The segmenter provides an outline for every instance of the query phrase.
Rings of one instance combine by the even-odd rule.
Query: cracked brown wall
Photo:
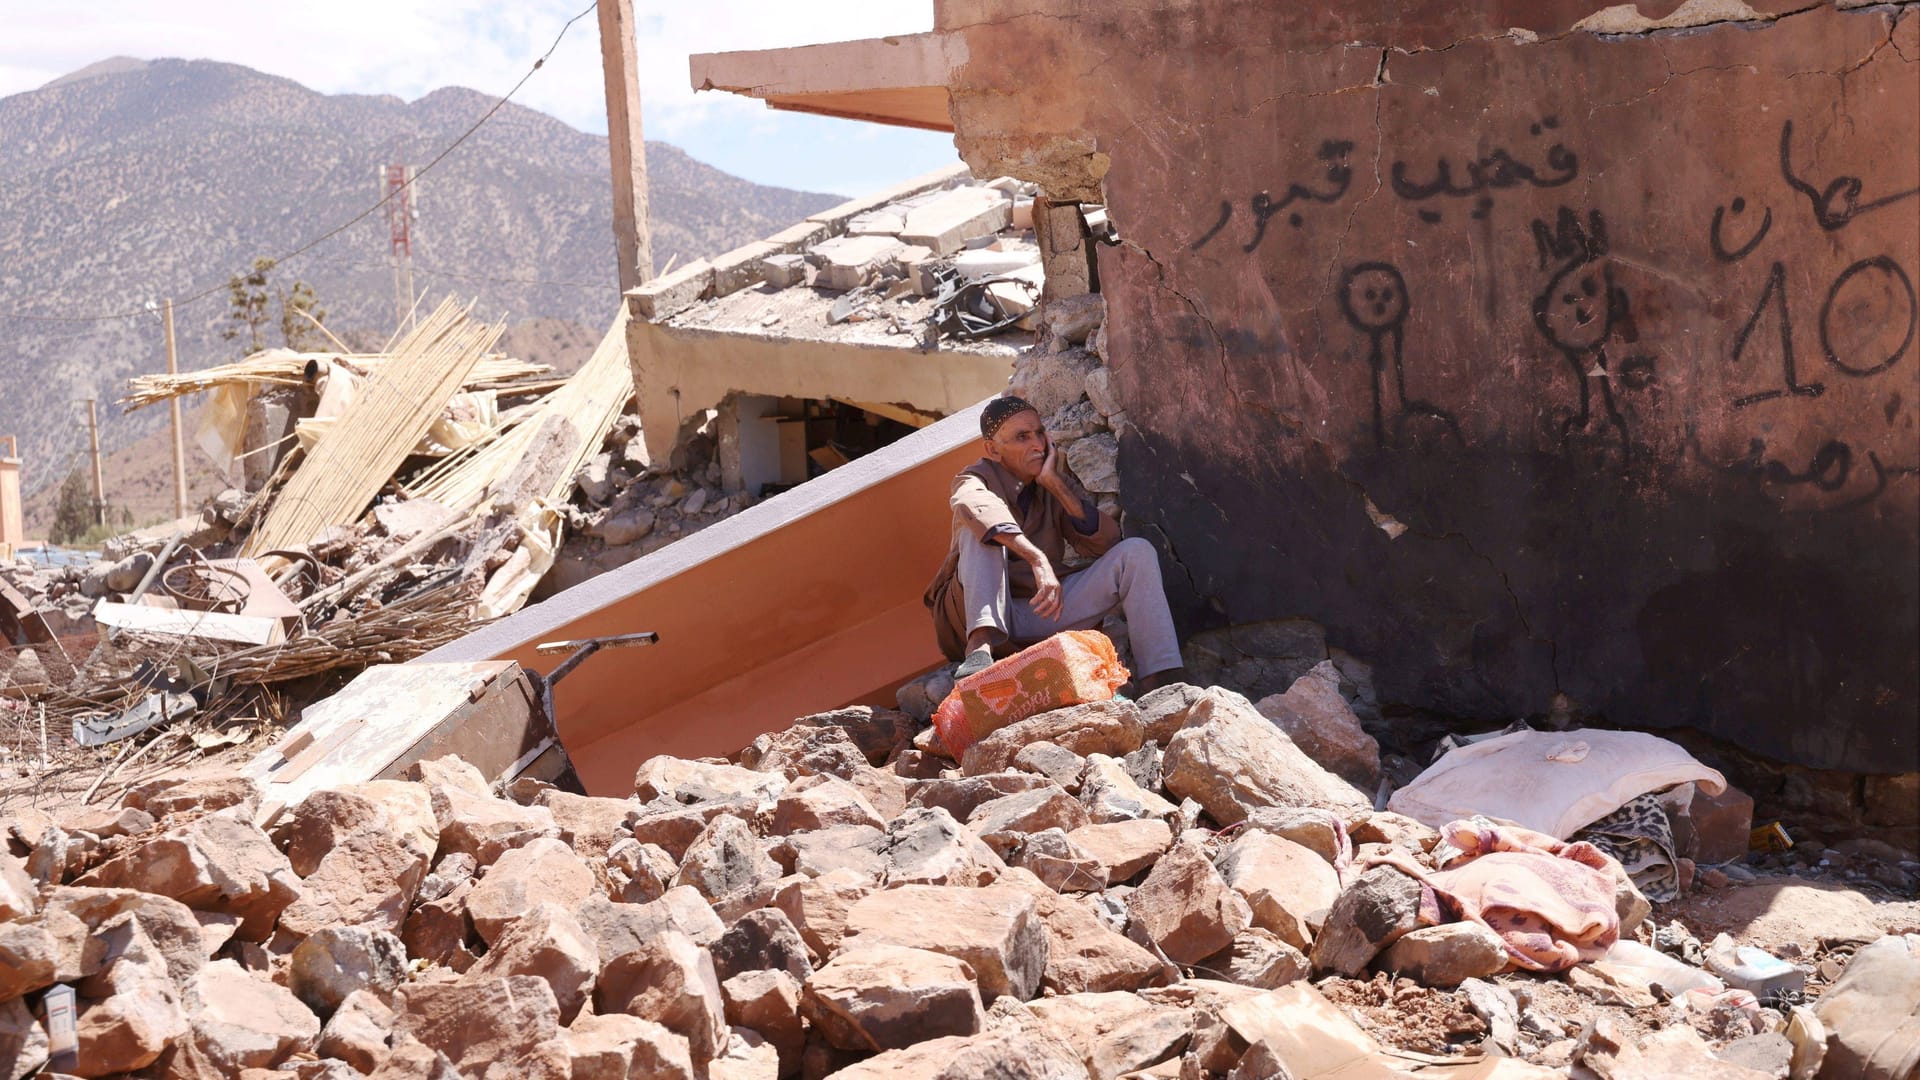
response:
[[[1327,625],[1329,641],[1374,662],[1383,700],[1489,719],[1543,711],[1556,690],[1618,724],[1694,724],[1777,758],[1870,772],[1920,768],[1920,437],[1920,302],[1920,6],[1755,5],[1768,20],[1606,39],[1566,30],[1600,5],[1361,2],[1330,12],[1270,3],[941,0],[939,26],[966,36],[971,59],[952,84],[958,146],[980,175],[1009,171],[1109,206],[1125,240],[1100,254],[1110,367],[1132,425],[1120,459],[1127,511],[1170,557],[1186,629],[1302,615]],[[1395,540],[1369,520],[1369,503],[1409,528]],[[1643,6],[1654,20],[1680,5]]]

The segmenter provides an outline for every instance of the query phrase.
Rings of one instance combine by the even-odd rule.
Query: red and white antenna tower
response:
[[[413,167],[400,164],[390,164],[380,167],[378,174],[386,209],[389,228],[390,255],[394,273],[397,325],[412,326],[414,321],[415,297],[413,281],[411,225],[418,211],[413,182],[415,171]]]

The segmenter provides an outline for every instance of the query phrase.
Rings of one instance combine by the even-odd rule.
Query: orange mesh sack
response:
[[[1107,635],[1095,630],[1063,631],[958,682],[934,713],[933,722],[943,745],[957,758],[976,741],[999,729],[1040,713],[1077,704],[1111,699],[1130,676]]]

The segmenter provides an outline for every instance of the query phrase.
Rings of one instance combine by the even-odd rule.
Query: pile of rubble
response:
[[[138,787],[113,809],[6,822],[0,880],[0,1079],[18,1080],[58,1053],[53,1069],[77,1076],[308,1078],[398,1077],[1011,1078],[1441,1076],[1741,1077],[1898,1076],[1887,1055],[1919,1051],[1920,937],[1885,937],[1806,990],[1763,997],[1726,984],[1781,974],[1721,941],[1686,959],[1689,935],[1646,921],[1648,906],[1616,864],[1608,881],[1621,941],[1559,975],[1515,974],[1511,939],[1481,921],[1435,919],[1430,875],[1448,833],[1381,811],[1346,778],[1379,768],[1350,714],[1265,703],[1273,720],[1234,692],[1183,686],[1040,714],[988,734],[953,762],[924,725],[937,679],[907,687],[900,712],[859,707],[802,719],[725,759],[649,759],[628,798],[584,797],[525,779],[498,790],[457,758],[418,763],[410,776],[319,791],[261,824],[258,789],[231,777]],[[76,1034],[65,1039],[62,985],[78,994]]]
[[[449,300],[379,353],[303,354],[274,349],[213,370],[135,378],[126,403],[139,408],[193,393],[205,396],[199,442],[226,455],[248,485],[224,492],[171,534],[132,535],[107,545],[108,561],[92,568],[47,570],[27,563],[0,565],[0,693],[31,700],[36,733],[17,708],[6,740],[11,756],[35,742],[36,776],[96,761],[56,751],[115,743],[191,715],[208,724],[280,719],[331,688],[316,677],[412,658],[524,605],[552,564],[570,522],[565,511],[589,458],[607,442],[633,393],[622,312],[587,362],[569,379],[491,351],[500,333]]]

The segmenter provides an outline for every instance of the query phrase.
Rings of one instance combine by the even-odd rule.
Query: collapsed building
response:
[[[316,1075],[964,1076],[1825,1076],[1910,1076],[1920,973],[1920,804],[1915,366],[1920,176],[1884,133],[1915,129],[1920,21],[1910,6],[1685,4],[1662,16],[1560,3],[1476,11],[1370,3],[1330,15],[1250,4],[941,0],[931,34],[693,59],[693,82],[785,108],[951,131],[969,165],[855,202],[632,291],[623,326],[637,408],[579,473],[554,595],[325,702],[235,779],[123,792],[120,808],[0,831],[17,923],[44,926],[60,950],[33,981],[81,975],[95,1043],[171,1076],[266,1064]],[[949,539],[946,483],[978,453],[977,402],[1012,378],[1097,500],[1161,548],[1195,686],[1038,713],[959,747],[925,725],[951,687],[919,596]],[[1542,929],[1545,945],[1456,909],[1445,874],[1490,852],[1593,870],[1521,915],[1580,899],[1594,922]],[[81,938],[130,932],[121,905],[170,928],[197,919],[204,948],[87,959]],[[127,994],[172,978],[173,1010],[116,1043]],[[556,651],[637,634],[646,650],[551,667]],[[156,841],[190,853],[202,876],[158,874],[136,851]],[[1662,771],[1622,766],[1615,741],[1658,746]],[[1503,831],[1525,811],[1545,791],[1564,813]],[[31,1050],[35,1023],[17,1007],[0,1016]],[[235,1018],[249,993],[272,999],[276,1015]]]

